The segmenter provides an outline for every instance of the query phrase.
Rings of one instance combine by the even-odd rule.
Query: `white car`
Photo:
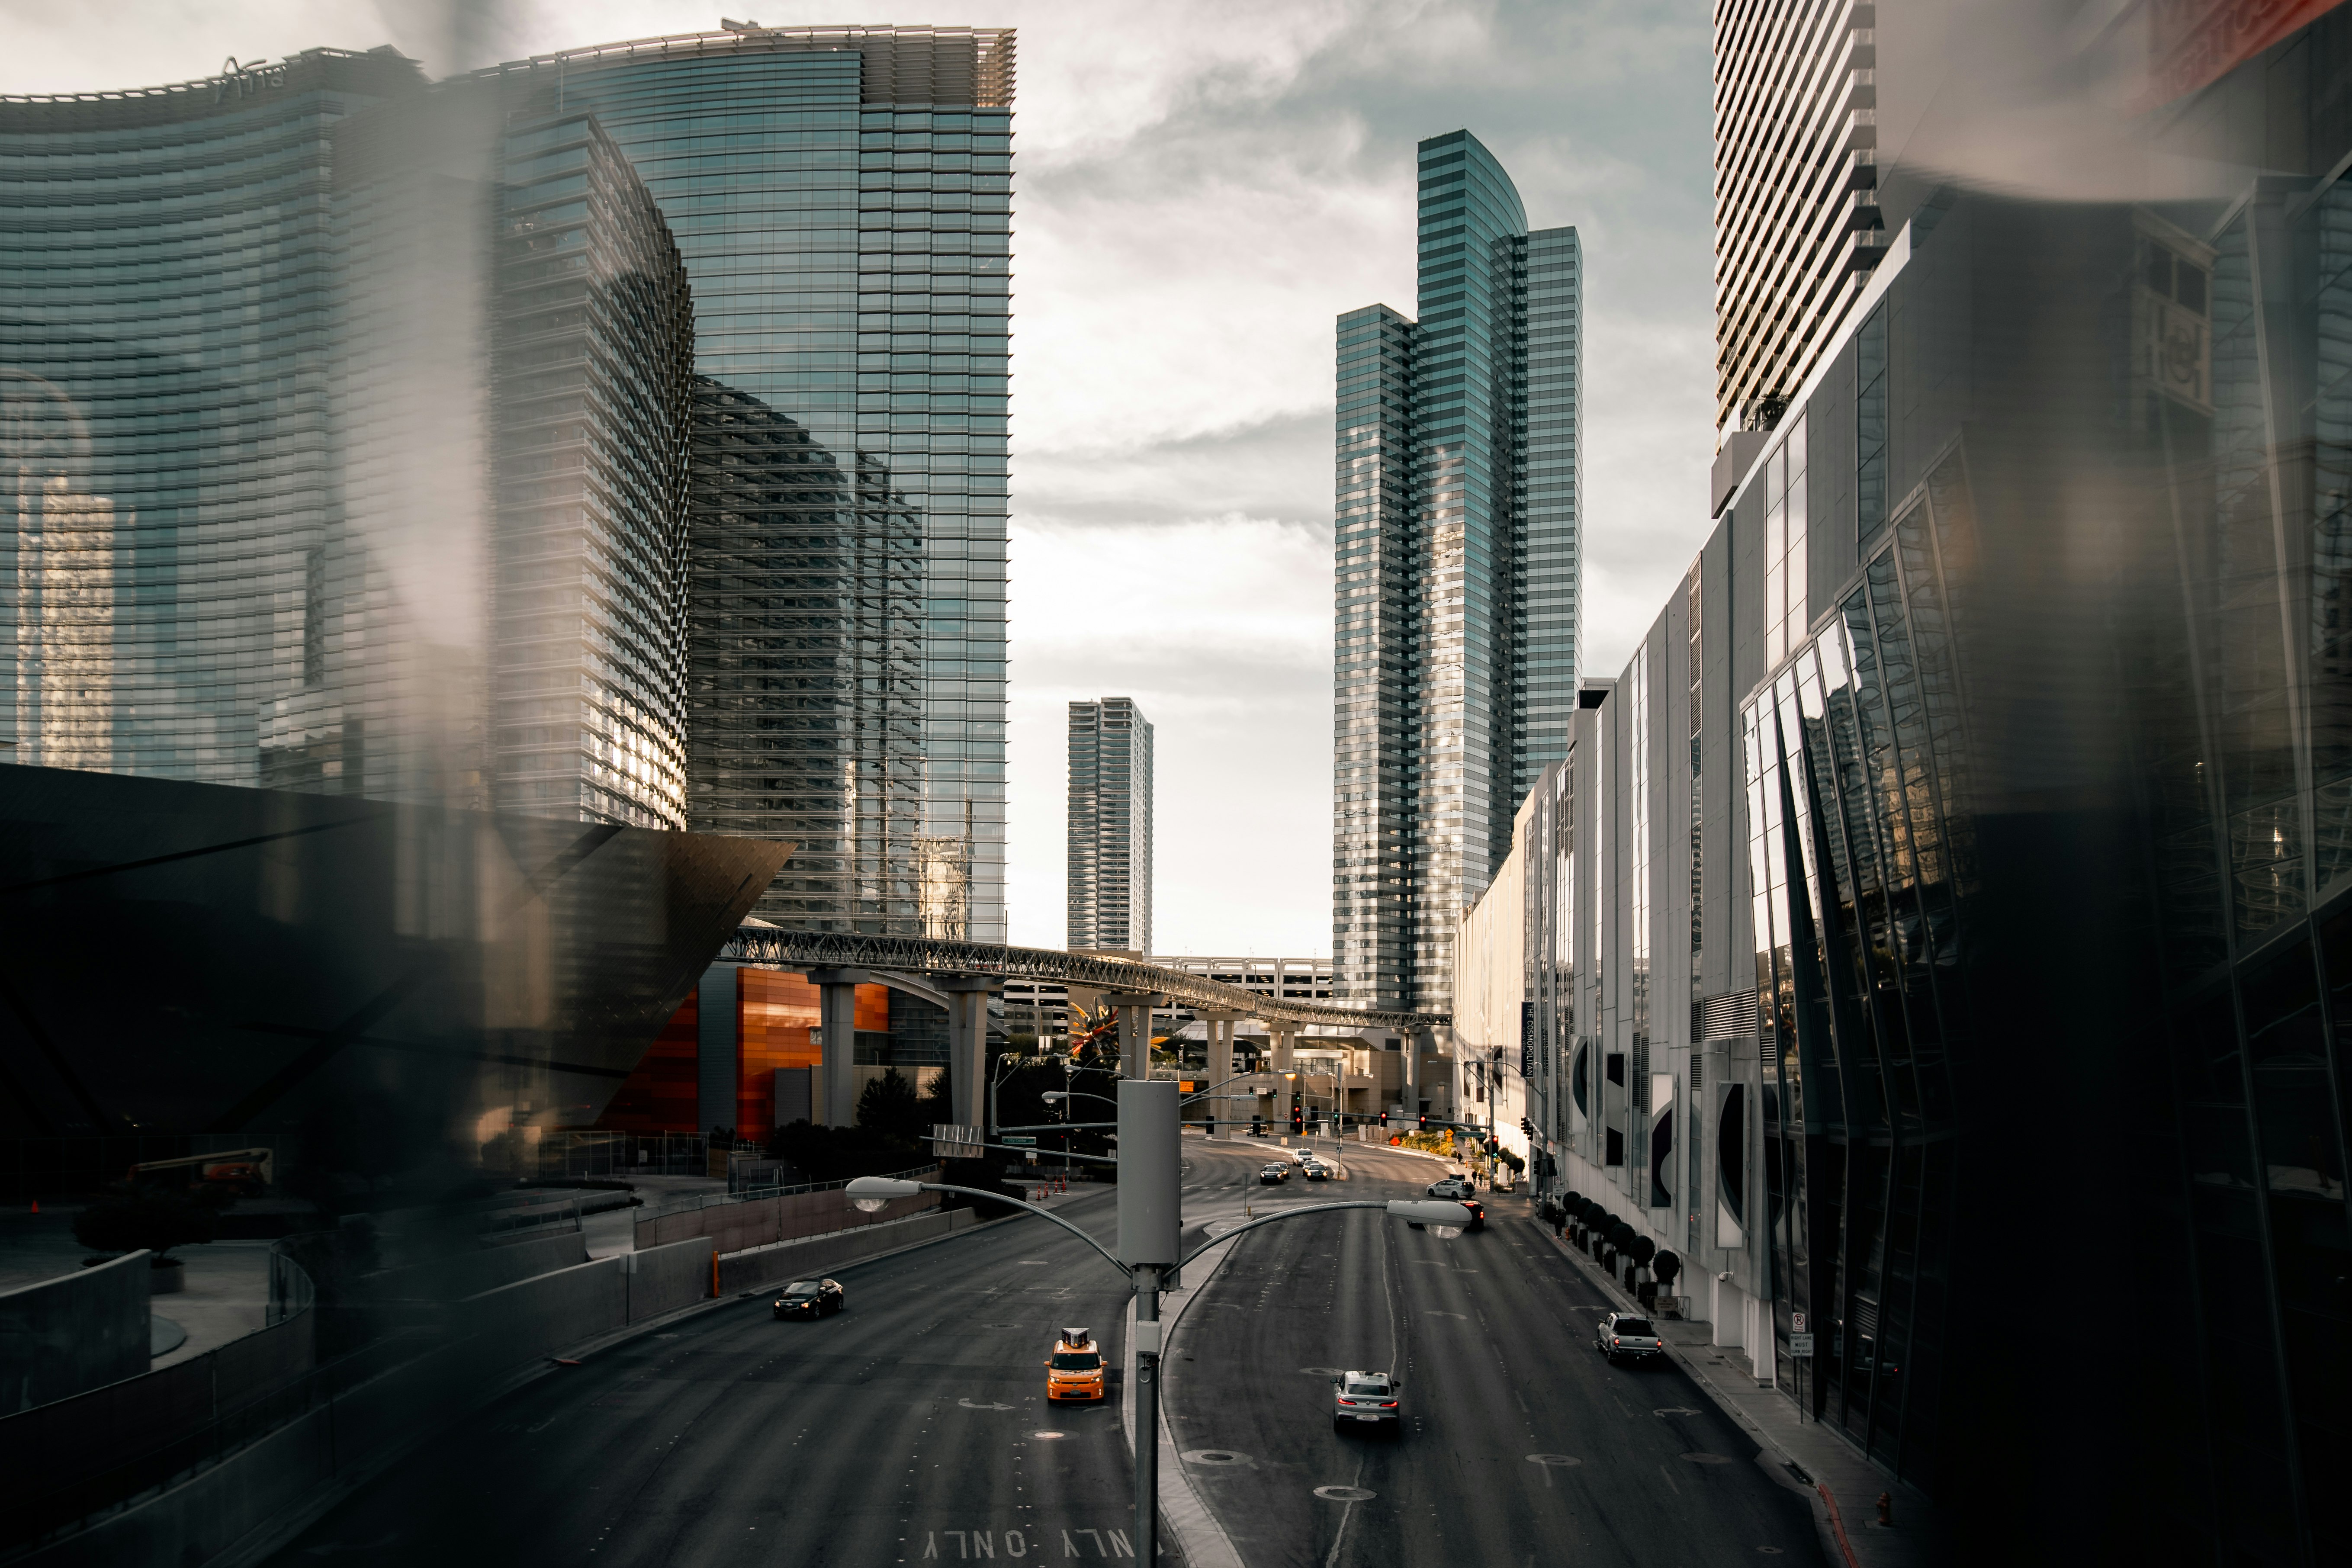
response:
[[[1312,1162],[1315,1157],[1310,1151],[1303,1147],[1292,1147],[1283,1152],[1294,1163],[1302,1164]]]

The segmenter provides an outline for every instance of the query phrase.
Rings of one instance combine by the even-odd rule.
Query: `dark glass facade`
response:
[[[2343,595],[2352,363],[2343,353],[2352,23],[2336,11],[2132,122],[2129,138],[2203,170],[2196,200],[2139,168],[2112,200],[2025,200],[1887,163],[1885,254],[1748,468],[1685,582],[1521,807],[1527,1095],[1548,1185],[1594,1198],[1681,1261],[1692,1308],[1732,1356],[1937,1507],[1940,1561],[2322,1565],[2352,1561],[2336,1491],[2352,1467],[2352,1210],[2345,1162],[2352,1104],[2352,773]]]
[[[1491,153],[1465,131],[1419,144],[1419,320],[1378,305],[1339,317],[1337,354],[1334,867],[1334,949],[1339,994],[1368,1006],[1444,1010],[1452,990],[1452,930],[1508,850],[1514,805],[1528,779],[1562,752],[1575,690],[1580,258],[1573,228],[1528,233],[1517,190]]]
[[[595,1121],[787,854],[783,846],[747,839],[16,765],[0,767],[0,1141],[202,1133],[288,1134],[311,1156],[380,1160],[379,1174],[446,1160],[462,1168],[489,1158],[501,1140]]]

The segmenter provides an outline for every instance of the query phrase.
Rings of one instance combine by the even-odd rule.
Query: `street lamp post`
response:
[[[1129,1079],[1119,1081],[1118,1222],[1116,1251],[1108,1250],[1077,1226],[1042,1206],[968,1187],[866,1176],[849,1182],[845,1194],[861,1212],[877,1212],[890,1201],[929,1190],[989,1197],[1041,1215],[1076,1236],[1129,1279],[1134,1293],[1136,1371],[1134,1549],[1139,1564],[1156,1561],[1159,1376],[1162,1346],[1159,1293],[1199,1253],[1247,1230],[1280,1220],[1345,1209],[1381,1209],[1447,1239],[1459,1235],[1471,1217],[1464,1205],[1447,1201],[1360,1200],[1306,1205],[1255,1218],[1182,1254],[1180,1245],[1181,1215],[1179,1089],[1173,1081]]]

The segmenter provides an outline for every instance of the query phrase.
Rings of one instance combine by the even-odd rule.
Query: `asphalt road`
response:
[[[776,1322],[762,1298],[720,1308],[541,1378],[394,1467],[271,1557],[278,1568],[451,1568],[462,1564],[590,1563],[622,1568],[886,1564],[929,1562],[1119,1560],[1131,1528],[1131,1468],[1115,1398],[1100,1406],[1046,1405],[1044,1365],[1056,1329],[1072,1323],[1116,1331],[1127,1304],[1120,1279],[1081,1242],[1040,1219],[1018,1219],[842,1272],[847,1309],[829,1320]],[[1108,1190],[1073,1199],[1065,1215],[1108,1239],[1116,1214]]]
[[[1675,1367],[1612,1369],[1591,1347],[1592,1325],[1608,1306],[1526,1215],[1523,1199],[1490,1199],[1490,1227],[1446,1242],[1370,1211],[1309,1217],[1246,1235],[1187,1312],[1171,1343],[1166,1397],[1174,1440],[1200,1491],[1249,1568],[1383,1568],[1393,1565],[1572,1563],[1595,1568],[1704,1568],[1767,1557],[1822,1562],[1806,1500],[1759,1467],[1756,1447]],[[1394,1441],[1333,1432],[1329,1375],[1341,1368],[1393,1368],[1403,1376],[1406,1430]],[[1349,1181],[1285,1194],[1301,1199],[1417,1196],[1440,1168],[1424,1159],[1341,1145]],[[1223,1170],[1236,1189],[1254,1182],[1260,1153],[1213,1145],[1193,1155],[1195,1192],[1207,1199]]]
[[[762,1299],[730,1304],[553,1373],[477,1413],[375,1479],[273,1556],[276,1568],[429,1568],[572,1563],[626,1568],[1132,1560],[1129,1456],[1116,1405],[1047,1406],[1042,1364],[1057,1327],[1083,1322],[1122,1349],[1125,1297],[1118,1278],[1083,1244],[1040,1219],[1022,1219],[841,1272],[849,1310],[829,1321],[776,1323]],[[1303,1219],[1242,1237],[1174,1336],[1164,1386],[1178,1448],[1204,1457],[1186,1463],[1248,1567],[1559,1562],[1697,1567],[1774,1554],[1820,1561],[1803,1501],[1763,1474],[1748,1444],[1675,1371],[1609,1371],[1586,1346],[1593,1294],[1521,1216],[1446,1243],[1369,1211]],[[1346,1145],[1341,1182],[1257,1186],[1263,1149],[1186,1142],[1186,1210],[1194,1236],[1281,1205],[1416,1194],[1438,1171],[1430,1162]],[[1334,1435],[1325,1367],[1395,1365],[1404,1373],[1411,1430],[1394,1444]],[[1063,1214],[1108,1241],[1116,1203],[1109,1191],[1074,1197]],[[1352,1502],[1317,1496],[1318,1486],[1370,1493]]]

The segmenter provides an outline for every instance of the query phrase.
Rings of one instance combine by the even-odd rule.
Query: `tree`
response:
[[[927,1086],[920,1099],[920,1129],[927,1131],[929,1126],[950,1123],[954,1121],[952,1089],[950,1068],[936,1072]]]
[[[922,1135],[922,1107],[911,1082],[891,1067],[878,1079],[870,1081],[860,1094],[855,1118],[857,1126],[890,1137],[914,1141]]]

